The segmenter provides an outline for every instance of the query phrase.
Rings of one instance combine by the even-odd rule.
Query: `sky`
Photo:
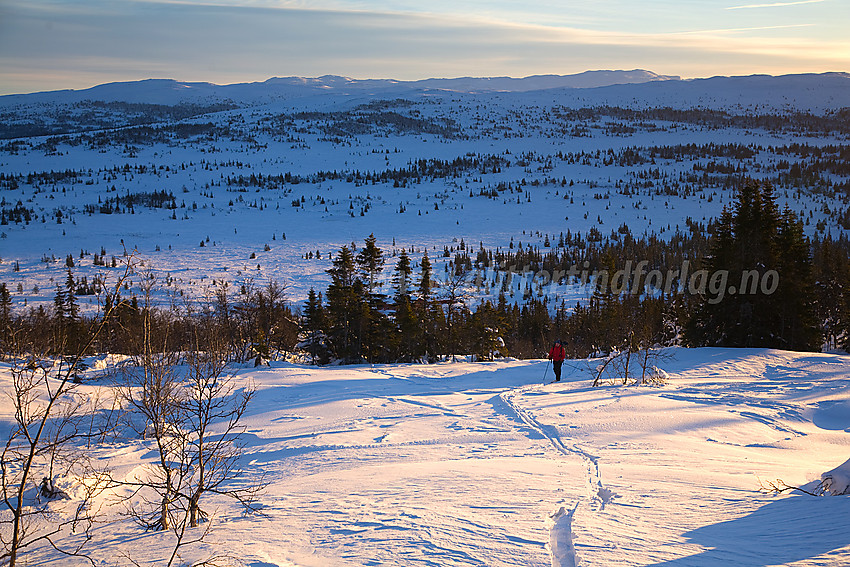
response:
[[[262,81],[272,77],[338,75],[357,78],[390,78],[410,80],[434,77],[489,76],[523,77],[540,74],[569,74],[598,69],[640,69],[687,78],[732,75],[850,71],[850,0],[529,0],[522,2],[499,0],[77,0],[0,0],[0,94],[84,88],[107,82],[162,78],[223,84]]]

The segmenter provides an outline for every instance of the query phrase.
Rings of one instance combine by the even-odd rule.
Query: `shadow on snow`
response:
[[[689,542],[710,548],[696,555],[655,563],[650,567],[715,567],[733,565],[737,567],[759,567],[791,563],[828,553],[850,545],[850,498],[840,497],[827,497],[791,496],[772,500],[749,514],[736,519],[701,527],[684,534]]]

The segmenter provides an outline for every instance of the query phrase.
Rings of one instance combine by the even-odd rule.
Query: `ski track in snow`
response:
[[[587,476],[584,499],[591,510],[602,510],[614,494],[603,486],[597,457],[574,443],[569,443],[561,437],[556,428],[542,423],[528,410],[523,408],[517,398],[540,389],[538,384],[499,391],[495,396],[513,413],[512,417],[547,441],[561,455],[580,458],[584,464]],[[256,447],[252,453],[252,463],[268,462],[283,458],[314,453],[341,451],[383,451],[411,447],[420,447],[481,442],[481,438],[475,435],[454,434],[448,438],[437,437],[410,441],[386,442],[389,432],[376,437],[374,443],[350,444],[310,444],[292,448],[279,448],[280,440],[266,440],[264,448]],[[549,530],[549,550],[553,567],[573,567],[578,564],[572,540],[571,522],[580,503],[576,503],[572,510],[567,513],[562,505],[549,516],[551,523]],[[385,395],[380,398],[385,402],[401,404],[431,410],[444,417],[463,419],[476,422],[474,431],[486,431],[489,426],[488,421],[504,414],[494,407],[494,413],[489,415],[465,414],[431,398],[425,400],[413,399],[416,394],[412,392],[408,395]],[[335,528],[334,533],[351,535],[363,533],[369,526],[351,528]],[[309,438],[313,436],[351,433],[354,429],[326,430],[318,434],[307,434],[298,437]],[[520,538],[510,538],[518,543],[539,544],[537,542]],[[426,383],[409,380],[409,384],[422,385]],[[468,392],[483,393],[487,390],[472,389]],[[398,379],[395,375],[382,370],[388,377]],[[477,564],[471,557],[467,557],[468,564]],[[520,431],[520,435],[527,436],[527,432]]]
[[[567,444],[554,427],[546,425],[538,421],[531,412],[523,408],[515,400],[528,392],[540,390],[541,386],[532,385],[503,392],[499,396],[515,413],[521,421],[547,439],[555,450],[564,455],[580,457],[586,465],[587,477],[586,499],[591,510],[602,510],[613,496],[612,492],[604,487],[599,466],[599,458],[591,454],[576,444]],[[553,524],[550,530],[550,550],[553,567],[575,567],[578,563],[572,539],[571,524],[579,503],[568,514],[562,506],[552,514]]]
[[[599,468],[599,458],[591,454],[576,444],[567,444],[554,427],[540,423],[528,410],[524,409],[515,401],[516,397],[540,388],[536,385],[507,391],[499,395],[507,405],[509,405],[523,422],[546,438],[557,451],[565,455],[579,456],[587,463],[589,492],[591,499],[599,502],[603,508],[609,499],[604,496],[607,492],[603,485]]]
[[[550,530],[550,547],[552,558],[552,567],[577,567],[578,561],[573,541],[572,528],[571,524],[573,516],[578,506],[578,504],[569,512],[562,506],[550,516],[552,523]]]

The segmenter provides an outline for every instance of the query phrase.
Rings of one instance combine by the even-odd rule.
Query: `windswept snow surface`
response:
[[[850,356],[735,349],[673,349],[664,369],[669,373],[669,384],[659,387],[590,386],[587,361],[567,361],[563,383],[541,385],[545,361],[314,368],[287,364],[239,370],[238,380],[254,383],[258,391],[246,421],[245,481],[260,477],[269,483],[260,499],[262,515],[241,516],[230,502],[207,500],[214,519],[205,543],[189,549],[185,561],[223,552],[251,567],[382,565],[423,566],[649,566],[682,567],[795,565],[850,565],[850,498],[760,494],[760,479],[801,486],[847,460],[850,449]],[[94,564],[111,565],[125,552],[144,564],[156,564],[167,544],[165,534],[144,532],[112,511],[95,530]],[[102,462],[109,462],[120,479],[152,458],[148,441],[126,439],[100,450]],[[78,564],[42,549],[29,564]]]

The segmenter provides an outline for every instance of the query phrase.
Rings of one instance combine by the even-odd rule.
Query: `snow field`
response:
[[[238,380],[256,385],[257,393],[247,415],[242,483],[262,479],[267,485],[260,497],[261,513],[243,517],[230,502],[210,497],[204,506],[214,514],[204,543],[185,549],[184,561],[225,554],[235,563],[252,567],[343,565],[479,565],[719,567],[729,565],[841,566],[850,563],[850,498],[760,493],[761,482],[781,480],[801,487],[846,461],[850,442],[850,356],[743,349],[671,349],[673,358],[662,365],[670,377],[668,385],[652,387],[590,386],[589,361],[567,361],[562,383],[541,385],[545,361],[311,368],[283,363],[238,371]],[[145,565],[156,565],[168,543],[168,534],[146,532],[121,517],[119,499],[128,495],[118,491],[101,499],[103,523],[95,527],[95,565],[112,565],[122,553]],[[154,456],[148,441],[124,438],[96,449],[96,460],[111,467],[117,479],[139,474]],[[83,565],[43,548],[31,556],[32,564]]]

